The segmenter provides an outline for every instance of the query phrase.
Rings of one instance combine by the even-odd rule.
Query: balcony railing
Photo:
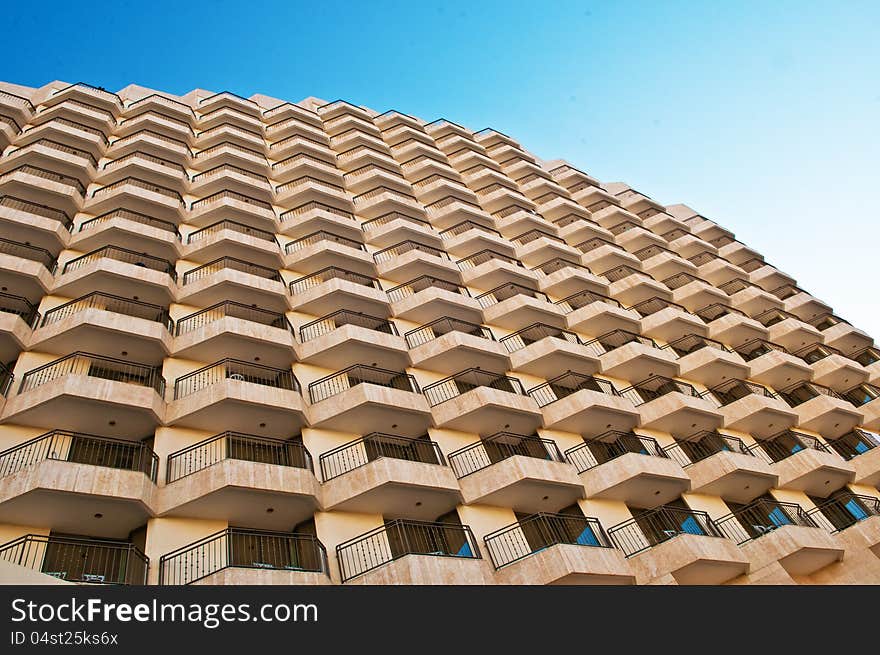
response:
[[[367,287],[371,287],[381,291],[382,287],[378,279],[336,267],[330,266],[313,273],[294,280],[290,282],[289,287],[290,293],[294,295],[305,292],[323,283],[334,279],[338,279]]]
[[[0,292],[0,312],[12,314],[19,316],[25,323],[31,327],[35,327],[41,318],[36,306],[31,303],[26,298],[4,292]]]
[[[610,381],[569,371],[542,384],[528,390],[528,394],[536,401],[539,406],[543,407],[582,390],[594,391],[614,396],[621,396],[618,391]]]
[[[783,526],[790,525],[814,528],[818,527],[811,517],[797,503],[775,501],[764,498],[759,498],[751,503],[714,521],[722,535],[740,545],[761,537]]]
[[[749,362],[757,358],[774,351],[788,354],[788,350],[782,346],[762,339],[754,339],[742,345],[735,347],[735,351],[742,356],[745,361]]]
[[[313,470],[311,455],[301,441],[295,438],[286,440],[269,438],[227,431],[168,455],[166,471],[166,485],[210,467],[224,460],[240,460],[273,465]]]
[[[7,104],[11,104],[26,109],[24,110],[34,111],[34,105],[26,98],[7,91],[0,90],[0,96]]]
[[[630,343],[638,343],[650,347],[659,349],[659,347],[653,339],[631,332],[624,330],[614,330],[598,337],[584,344],[594,352],[598,354],[605,354]]]
[[[289,242],[285,245],[285,254],[291,254],[310,246],[323,242],[337,243],[344,246],[358,250],[365,251],[366,249],[363,243],[326,231],[320,230],[311,233],[296,240]]]
[[[24,393],[55,380],[72,375],[86,376],[152,388],[160,397],[164,397],[165,382],[161,366],[152,366],[81,352],[76,352],[24,373],[18,393]]]
[[[695,398],[700,398],[701,395],[691,384],[662,376],[653,376],[620,391],[621,396],[630,400],[637,406],[657,399],[669,393],[678,393]]]
[[[93,166],[97,166],[97,159],[90,152],[63,144],[59,142],[49,139],[40,139],[25,146],[19,147],[9,151],[6,156],[18,155],[22,153],[33,151],[39,146],[47,148],[86,160]],[[107,165],[103,166],[106,170]]]
[[[222,220],[190,233],[187,238],[187,243],[191,244],[210,237],[222,231],[230,231],[252,237],[263,241],[270,242],[277,245],[275,234],[266,230],[258,229],[242,223],[230,220]]]
[[[102,166],[102,170],[112,170],[120,166],[129,160],[136,159],[144,160],[161,167],[173,170],[177,174],[183,176],[187,173],[184,166],[178,163],[140,151],[134,151],[123,156],[109,161]]]
[[[230,380],[298,392],[300,387],[292,371],[288,369],[281,369],[239,360],[227,358],[204,367],[176,379],[174,385],[174,400],[185,397],[224,380]]]
[[[44,314],[41,326],[47,326],[90,309],[95,309],[160,323],[164,325],[172,333],[174,329],[174,324],[165,308],[160,306],[100,292],[94,292],[48,310]]]
[[[522,267],[523,265],[518,259],[490,249],[485,249],[456,261],[456,264],[463,270],[476,267],[484,263],[495,260],[507,263],[516,266]]]
[[[671,302],[658,297],[653,297],[627,308],[639,313],[643,318],[668,308],[674,308],[686,314],[690,313],[686,308],[676,303]]]
[[[173,281],[178,280],[174,264],[164,259],[116,246],[108,245],[95,250],[66,262],[62,269],[62,274],[77,270],[102,259],[110,259],[145,268],[169,275]]]
[[[0,396],[6,397],[14,381],[14,376],[11,370],[4,364],[0,363]]]
[[[392,371],[367,365],[357,364],[315,381],[309,384],[309,395],[312,403],[316,403],[341,393],[359,384],[370,384],[415,393],[420,393],[419,387],[414,377],[404,372]]]
[[[721,303],[715,303],[694,311],[694,314],[701,318],[704,322],[709,323],[727,315],[735,314],[747,318],[746,314],[739,310]]]
[[[790,430],[786,430],[765,440],[758,440],[756,444],[750,447],[750,451],[757,456],[762,458],[769,463],[777,463],[805,449],[810,449],[822,452],[832,452],[826,445],[810,435]]]
[[[875,516],[880,516],[880,499],[874,496],[863,495],[850,492],[845,492],[829,499],[807,513],[814,522],[830,524],[832,533],[839,532],[855,525],[862,521]]]
[[[688,334],[665,345],[660,349],[668,349],[674,352],[678,357],[682,357],[705,348],[711,348],[725,352],[731,352],[729,348],[720,342],[709,338],[694,334]]]
[[[665,458],[669,457],[654,438],[636,434],[632,432],[609,431],[566,450],[565,459],[575,467],[578,473],[582,473],[629,453]]]
[[[518,284],[512,283],[506,283],[475,297],[483,309],[517,296],[523,296],[549,302],[548,296],[542,292],[534,290]]]
[[[735,379],[732,379],[711,388],[702,394],[703,397],[715,401],[720,408],[750,395],[756,395],[771,398],[778,398],[775,394],[766,387],[757,383]]]
[[[176,201],[182,205],[183,199],[180,193],[174,190],[138,178],[128,177],[111,184],[101,187],[93,191],[91,195],[94,198],[120,188],[127,186],[132,186],[164,196]]]
[[[0,560],[35,570],[56,578],[77,583],[135,585],[145,585],[149,560],[137,547],[129,543],[97,539],[29,534],[0,546]]]
[[[159,566],[159,585],[187,585],[230,567],[264,570],[268,569],[288,571],[328,573],[326,550],[321,542],[314,535],[264,531],[231,527],[210,535],[192,544],[183,547],[161,556]]]
[[[684,440],[676,440],[676,443],[664,448],[664,452],[684,468],[722,452],[731,452],[751,456],[756,456],[748,448],[740,438],[711,431],[704,431],[691,436]]]
[[[44,125],[53,124],[61,125],[99,138],[102,144],[106,146],[108,142],[106,135],[100,130],[79,122],[60,117],[55,117],[44,123],[37,125],[32,125],[24,129],[24,133],[40,128]]]
[[[844,459],[848,461],[860,455],[880,446],[880,436],[857,428],[837,439],[828,442],[828,445]]]
[[[269,181],[267,177],[230,164],[221,164],[217,166],[195,175],[191,179],[191,183],[201,183],[217,177],[227,172],[243,176],[255,182],[268,185]]]
[[[798,406],[814,398],[821,396],[828,396],[832,398],[843,399],[841,395],[829,388],[824,386],[809,382],[799,382],[778,391],[778,396],[787,402],[793,408]]]
[[[223,301],[207,308],[181,318],[177,321],[176,334],[178,336],[212,323],[224,317],[229,317],[252,322],[267,326],[286,330],[293,333],[293,328],[284,314],[232,301]]]
[[[390,302],[396,302],[426,289],[435,288],[459,294],[467,297],[471,297],[469,291],[465,288],[453,282],[431,276],[424,275],[392,288],[386,292]]]
[[[142,472],[155,484],[158,468],[158,457],[146,444],[61,430],[53,430],[4,451],[0,452],[0,478],[8,476],[33,466],[39,462],[47,460],[70,462],[138,472]]]
[[[495,570],[552,546],[560,544],[613,548],[612,544],[601,525],[598,519],[570,514],[538,513],[524,518],[512,524],[486,535],[484,541]]]
[[[862,383],[842,393],[839,396],[850,402],[856,407],[860,407],[864,405],[880,398],[880,389],[876,386],[866,383]],[[817,387],[819,385],[811,385]]]
[[[624,279],[633,275],[640,275],[652,279],[654,278],[650,274],[627,265],[618,265],[599,274],[605,277],[609,282],[613,283]]]
[[[615,299],[595,292],[585,290],[575,293],[555,303],[564,311],[568,313],[597,302],[603,302],[622,309],[621,303]]]
[[[582,345],[580,338],[574,333],[543,323],[535,323],[500,339],[499,343],[503,344],[506,348],[511,353],[524,348],[545,338],[556,338],[576,344]]]
[[[550,461],[560,462],[565,461],[555,441],[533,435],[523,435],[506,432],[499,432],[448,454],[448,461],[458,479],[462,478],[514,456],[521,456]]]
[[[822,332],[834,326],[842,323],[849,325],[849,322],[831,313],[824,313],[809,319],[805,322]]]
[[[32,214],[60,222],[64,228],[70,231],[73,225],[71,217],[64,211],[45,205],[22,199],[7,195],[0,196],[0,207],[6,207],[13,210]]]
[[[183,150],[187,156],[191,156],[192,152],[187,143],[184,141],[167,136],[153,130],[147,129],[143,129],[126,136],[115,139],[110,145],[111,150],[120,144],[132,143],[136,143],[140,144],[145,137],[149,137],[157,140],[171,147]]]
[[[521,395],[526,395],[522,384],[518,379],[500,374],[473,368],[457,373],[442,380],[425,387],[423,391],[430,405],[435,406],[463,394],[480,387],[487,387],[506,392]]]
[[[342,583],[407,555],[421,555],[475,559],[481,559],[479,548],[469,526],[452,523],[429,522],[398,519],[348,541],[338,545],[336,549]]]
[[[214,260],[184,273],[183,278],[183,286],[208,277],[225,269],[237,271],[272,281],[283,282],[278,270],[259,265],[237,258],[226,256]]]
[[[345,325],[351,325],[389,334],[394,335],[398,334],[395,324],[391,320],[348,310],[340,310],[303,325],[299,329],[301,343],[305,343]]]
[[[555,257],[540,264],[531,267],[531,270],[540,271],[545,275],[549,276],[558,271],[568,268],[578,269],[591,274],[590,268],[582,264],[570,261],[560,257]],[[564,301],[556,301],[559,304]]]
[[[412,223],[420,228],[429,232],[433,229],[430,223],[422,219],[405,214],[396,211],[392,211],[364,222],[361,225],[363,231],[368,232],[393,221],[398,219]]]
[[[449,259],[449,255],[444,251],[435,247],[424,244],[412,240],[408,240],[378,251],[373,254],[374,261],[377,263],[383,263],[391,261],[408,252],[417,251],[442,259]]]
[[[94,218],[80,223],[79,232],[97,227],[115,218],[119,218],[172,233],[180,240],[181,236],[176,225],[171,222],[154,218],[144,214],[125,209],[115,209],[111,211]]]
[[[366,435],[360,439],[345,444],[321,455],[319,459],[322,479],[325,482],[349,472],[380,458],[389,458],[438,465],[446,465],[438,444],[430,440],[404,437],[376,432]]]
[[[439,233],[441,237],[445,238],[457,236],[465,233],[471,230],[475,230],[500,237],[502,237],[501,233],[496,230],[489,228],[470,220],[465,220],[443,230]]]
[[[414,348],[451,332],[458,332],[491,340],[495,339],[490,329],[480,325],[449,317],[441,317],[427,324],[406,332],[404,336],[409,348]]]
[[[718,537],[723,536],[707,512],[666,506],[653,510],[641,513],[635,518],[608,529],[608,535],[626,557],[633,556],[682,534]]]
[[[54,272],[56,264],[56,258],[51,252],[45,249],[14,241],[3,238],[0,238],[0,255],[8,255],[34,261],[41,264],[50,272]]]
[[[269,211],[274,215],[274,211],[271,204],[265,201],[259,200],[246,195],[229,190],[223,190],[201,199],[194,201],[190,204],[190,210],[193,211],[202,207],[207,207],[215,204],[227,199],[253,206],[253,207]]]
[[[868,347],[849,355],[850,359],[866,367],[878,362],[880,362],[880,349],[873,347]]]

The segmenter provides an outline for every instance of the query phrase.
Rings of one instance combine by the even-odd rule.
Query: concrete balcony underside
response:
[[[798,417],[798,426],[817,432],[827,438],[835,439],[851,431],[856,426],[865,424],[865,417],[863,413],[854,407],[846,400],[825,395],[820,395],[796,406],[794,410]]]
[[[637,577],[638,584],[657,579],[665,575],[671,575],[679,585],[713,585],[722,584],[748,572],[750,568],[749,560],[743,551],[731,541],[723,538],[688,534],[681,534],[637,555],[630,560]]]
[[[346,584],[379,585],[482,585],[491,584],[493,580],[491,568],[485,560],[469,558],[409,554],[387,563],[347,581]]]
[[[724,499],[743,504],[747,503],[774,487],[778,486],[778,476],[772,467],[761,458],[731,451],[721,451],[689,466],[684,469],[691,480],[691,490],[695,493],[719,496]]]
[[[347,324],[295,346],[300,361],[333,370],[341,370],[354,363],[362,363],[374,366],[380,366],[394,370],[401,370],[410,364],[405,341],[399,336],[354,325]]]
[[[786,429],[793,427],[798,421],[798,416],[788,405],[779,399],[751,394],[722,407],[719,410],[724,417],[724,427],[748,433],[758,437],[768,437]]]
[[[313,404],[309,408],[310,424],[317,428],[357,434],[366,434],[372,432],[381,432],[393,434],[424,434],[432,424],[432,415],[424,396],[408,391],[384,387],[363,382],[331,397]]]
[[[419,520],[430,520],[451,510],[462,501],[459,485],[452,470],[448,466],[383,457],[325,482],[323,486],[323,506],[326,511],[342,511],[384,515]]]
[[[750,378],[750,367],[738,354],[710,347],[704,347],[683,356],[678,360],[680,374],[683,379],[696,381],[709,387],[716,386],[727,380],[734,379],[746,380]]]
[[[0,480],[0,522],[16,525],[38,525],[51,526],[56,532],[81,533],[86,526],[94,536],[120,537],[142,525],[149,517],[154,516],[157,499],[157,488],[144,473],[58,460],[47,459]],[[102,519],[95,518],[95,513],[104,515]]]
[[[409,357],[413,366],[450,375],[468,368],[480,368],[491,371],[511,369],[510,360],[506,348],[496,341],[492,341],[482,337],[453,331],[419,345],[409,350]]]
[[[552,378],[566,371],[576,371],[587,376],[600,371],[600,359],[593,355],[581,344],[555,337],[548,337],[532,343],[510,354],[510,370],[518,371],[546,379]]]
[[[293,585],[298,586],[328,585],[332,583],[326,574],[318,572],[255,568],[235,567],[228,567],[192,582],[193,585],[227,585],[234,586],[247,585],[270,586],[274,585],[289,586]]]
[[[175,337],[173,344],[174,357],[198,361],[212,361],[221,352],[227,357],[244,361],[253,361],[257,356],[261,365],[286,369],[295,359],[294,348],[295,341],[291,331],[229,316],[223,316],[202,326],[185,332]]]
[[[809,448],[805,448],[772,465],[772,467],[778,476],[778,485],[782,488],[799,490],[814,496],[824,497],[852,482],[855,476],[855,470],[851,464],[843,460],[835,453],[825,452]]]
[[[583,389],[542,407],[545,427],[580,434],[586,437],[593,437],[612,430],[626,432],[637,426],[640,420],[639,411],[628,401],[620,397],[587,389]]]
[[[503,567],[494,574],[496,584],[528,585],[626,585],[635,583],[635,576],[628,562],[617,549],[567,544],[556,544],[531,554],[524,558]]]
[[[683,436],[702,431],[710,431],[714,430],[722,425],[724,418],[707,400],[677,392],[672,392],[638,406],[641,419],[641,426]]]
[[[514,455],[463,477],[458,481],[465,504],[479,504],[513,508],[518,511],[531,513],[556,511],[572,504],[584,496],[584,489],[574,469],[569,463],[544,460],[533,457]]]
[[[600,356],[603,373],[613,377],[621,378],[632,382],[636,382],[656,376],[671,378],[677,377],[679,373],[679,366],[674,353],[634,341],[616,348]]]
[[[186,517],[227,521],[231,525],[246,525],[268,530],[282,530],[310,517],[321,507],[321,486],[311,471],[306,469],[235,459],[225,459],[213,465],[174,481],[161,488],[157,514],[161,516]],[[274,512],[266,513],[266,508],[272,508]]]
[[[843,558],[845,549],[835,536],[820,528],[794,525],[783,525],[760,537],[743,545],[742,549],[752,563],[752,567],[757,570],[773,562],[777,562],[791,575],[809,575]]]
[[[636,453],[627,453],[579,474],[588,498],[596,498],[619,501],[643,508],[650,509],[661,505],[678,497],[684,492],[690,489],[691,481],[680,465],[671,459]]]
[[[532,434],[542,425],[543,417],[533,398],[487,387],[481,386],[454,397],[431,408],[435,423],[439,427],[484,435],[505,431],[520,434]]]

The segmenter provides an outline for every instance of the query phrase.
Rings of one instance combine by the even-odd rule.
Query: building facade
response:
[[[310,98],[298,103],[197,90],[180,97],[132,85],[116,93],[90,85],[55,82],[39,89],[0,85],[0,579],[102,584],[880,584],[880,354],[871,339],[721,226],[684,205],[665,206],[625,184],[602,182],[562,161],[541,161],[504,133]]]

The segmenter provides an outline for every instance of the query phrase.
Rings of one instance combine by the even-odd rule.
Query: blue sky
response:
[[[56,79],[91,82],[116,90],[132,82],[178,94],[199,87],[248,95],[258,92],[294,101],[312,95],[331,100],[341,97],[382,111],[393,108],[430,120],[442,116],[475,128],[490,126],[513,135],[540,158],[562,157],[605,181],[623,180],[665,203],[684,202],[724,225],[856,325],[880,336],[880,300],[876,291],[880,174],[880,2],[558,2],[480,1],[444,3],[406,2],[130,2],[42,3],[40,13],[6,7],[0,79],[37,86]]]

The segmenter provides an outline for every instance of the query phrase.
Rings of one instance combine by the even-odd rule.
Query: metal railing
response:
[[[293,333],[293,328],[284,314],[232,301],[224,301],[180,318],[177,322],[175,334],[178,336],[212,323],[224,317],[229,317],[252,322],[267,326],[286,330]]]
[[[190,233],[187,238],[187,243],[191,244],[226,230],[276,244],[277,246],[277,241],[274,233],[264,230],[252,227],[246,224],[226,219],[224,219]]]
[[[725,352],[731,352],[729,348],[720,342],[713,339],[695,334],[688,334],[661,347],[661,349],[668,349],[674,352],[678,357],[682,357],[705,348],[711,348]]]
[[[237,151],[260,161],[263,165],[268,166],[268,160],[265,154],[256,150],[242,146],[240,144],[225,140],[210,147],[199,151],[194,154],[195,160],[203,159],[226,148]]]
[[[788,525],[817,528],[818,526],[807,513],[798,504],[789,502],[782,502],[765,498],[760,498],[716,520],[715,524],[723,536],[740,545],[761,537],[781,527]]]
[[[302,441],[295,438],[286,440],[263,437],[230,431],[226,431],[168,455],[166,469],[166,485],[226,460],[240,460],[309,470],[313,471],[312,457]]]
[[[622,309],[621,303],[615,299],[595,292],[584,290],[571,295],[555,303],[566,313],[569,313],[576,310],[597,302],[604,302]]]
[[[617,458],[630,453],[663,458],[669,458],[668,454],[663,450],[654,438],[641,435],[631,432],[609,431],[566,450],[564,454],[566,460],[574,466],[578,473],[583,473]]]
[[[360,384],[370,384],[415,393],[420,393],[419,387],[414,377],[406,372],[398,372],[361,364],[357,364],[310,383],[308,389],[311,403],[316,403],[341,393]]]
[[[762,339],[754,339],[734,348],[734,351],[741,355],[747,363],[757,358],[774,351],[788,354],[788,350],[782,346]]]
[[[195,211],[203,207],[209,207],[225,199],[229,199],[238,202],[267,211],[274,216],[274,211],[271,204],[265,201],[259,200],[243,194],[229,190],[223,190],[204,198],[194,201],[190,205],[190,211]]]
[[[336,267],[330,266],[313,273],[294,280],[290,282],[289,287],[290,293],[294,295],[305,292],[323,283],[336,279],[376,289],[380,291],[383,289],[378,279]]]
[[[627,308],[634,311],[644,318],[667,308],[674,308],[686,314],[690,313],[686,308],[678,304],[659,297],[652,297]]]
[[[141,159],[165,168],[173,169],[183,177],[186,173],[184,165],[140,151],[134,151],[120,157],[109,161],[102,166],[102,170],[112,170],[132,159]]]
[[[540,408],[583,390],[593,391],[615,396],[621,395],[611,381],[569,371],[528,390],[528,394],[536,401]]]
[[[842,323],[849,325],[849,322],[831,313],[824,313],[804,321],[822,332],[834,326]]]
[[[145,137],[149,137],[157,140],[167,145],[183,150],[187,156],[192,156],[192,151],[186,142],[181,140],[170,137],[150,129],[143,129],[126,136],[116,139],[109,145],[111,151],[121,144],[125,144],[130,142],[140,144]]]
[[[255,264],[251,262],[233,257],[224,256],[185,272],[182,279],[183,286],[206,278],[225,269],[238,271],[264,279],[279,282],[283,281],[278,270]]]
[[[110,259],[167,274],[174,281],[178,280],[174,264],[167,260],[131,250],[111,245],[107,245],[83,255],[67,261],[62,268],[62,274],[77,270],[102,259]]]
[[[787,319],[794,319],[799,321],[800,319],[795,315],[780,309],[772,308],[752,317],[757,321],[766,327],[770,327]]]
[[[183,205],[183,199],[180,193],[174,190],[134,177],[127,177],[120,180],[96,189],[90,194],[93,198],[123,187],[132,186],[176,200],[181,205]]]
[[[39,462],[49,460],[71,462],[144,473],[154,484],[157,479],[158,457],[146,444],[62,430],[53,430],[13,447],[0,452],[0,477],[6,477],[33,466]]]
[[[366,221],[361,224],[361,227],[364,232],[367,232],[398,219],[412,223],[424,230],[433,231],[433,227],[428,221],[395,211],[392,211],[375,218]]]
[[[172,333],[174,329],[174,324],[170,317],[167,309],[161,306],[140,301],[133,300],[101,292],[94,292],[45,311],[41,324],[44,327],[72,316],[91,309],[99,310],[160,323],[164,325]]]
[[[389,458],[438,465],[446,465],[438,444],[432,440],[406,437],[375,432],[324,453],[319,458],[322,481],[326,482],[381,458]]]
[[[828,445],[839,455],[845,460],[850,460],[860,455],[880,446],[880,436],[870,432],[856,428],[855,427],[852,431],[836,439],[828,441]]]
[[[756,395],[771,398],[778,398],[775,394],[766,387],[757,383],[736,379],[732,379],[711,388],[702,394],[704,398],[715,401],[720,408],[750,395]]]
[[[874,496],[845,492],[836,494],[807,513],[815,523],[827,529],[832,533],[836,533],[858,524],[859,522],[875,516],[880,516],[880,499]]]
[[[191,181],[194,184],[210,181],[210,180],[228,172],[245,177],[255,182],[262,183],[268,186],[270,181],[266,176],[255,173],[243,168],[228,163],[224,163],[192,176]]]
[[[600,275],[606,278],[609,282],[613,283],[634,275],[638,275],[653,279],[653,278],[650,274],[627,265],[619,265],[600,273]]]
[[[584,344],[597,354],[605,354],[630,343],[637,343],[654,348],[660,349],[653,339],[625,330],[618,329],[604,334]]]
[[[619,395],[630,400],[636,406],[650,402],[670,393],[678,393],[695,398],[701,398],[701,394],[689,383],[662,376],[655,375],[621,390]]]
[[[174,384],[174,400],[182,398],[225,380],[229,380],[299,392],[300,387],[291,369],[281,369],[245,361],[228,358],[208,365],[202,368],[177,378]]]
[[[264,570],[268,569],[303,572],[328,573],[326,549],[315,535],[277,532],[230,527],[162,556],[159,562],[159,585],[187,585],[230,567]]]
[[[423,275],[387,290],[387,295],[390,302],[396,302],[410,296],[430,288],[435,288],[469,297],[472,297],[467,289],[453,282],[427,275]]]
[[[542,292],[514,283],[505,283],[476,297],[476,299],[484,309],[514,297],[519,296],[529,297],[546,302],[550,302],[548,296]]]
[[[808,449],[824,452],[833,452],[825,444],[810,435],[792,430],[785,430],[764,440],[756,440],[756,444],[748,449],[757,456],[762,458],[769,463],[777,463],[801,451]]]
[[[573,262],[561,257],[555,257],[535,266],[531,267],[531,270],[538,270],[547,276],[566,268],[574,268],[591,273],[589,268],[578,262]],[[557,301],[557,305],[564,301]]]
[[[451,332],[458,332],[491,340],[496,340],[490,328],[451,317],[441,317],[429,323],[409,331],[404,334],[408,347],[413,348],[431,341]]]
[[[61,125],[99,138],[102,144],[106,146],[108,143],[108,137],[100,130],[79,122],[56,116],[48,121],[36,125],[32,125],[24,128],[23,133],[27,133],[47,125],[53,126],[57,125]]]
[[[476,267],[487,262],[495,260],[521,267],[523,266],[519,260],[511,256],[489,249],[484,249],[461,259],[457,260],[456,264],[463,270]]]
[[[0,396],[5,397],[7,396],[9,391],[13,384],[14,380],[14,376],[11,370],[4,364],[0,363]]]
[[[29,213],[60,222],[64,228],[70,231],[73,225],[73,222],[70,216],[62,210],[45,205],[3,194],[0,198],[0,207],[6,207],[13,210]]]
[[[693,312],[706,323],[710,323],[727,315],[734,314],[747,318],[747,315],[742,311],[721,303],[714,303]]]
[[[33,151],[39,146],[44,147],[76,157],[87,160],[93,167],[97,165],[97,160],[93,154],[85,150],[79,149],[50,139],[42,138],[29,144],[14,149],[7,152],[7,157],[16,156],[22,153]],[[103,166],[106,170],[107,165]]]
[[[336,551],[342,583],[407,555],[425,555],[430,556],[481,559],[479,548],[469,525],[397,519],[386,523],[382,526],[338,545]]]
[[[37,307],[30,302],[27,298],[3,292],[0,292],[0,312],[12,314],[19,316],[27,325],[33,328],[39,323],[40,317]]]
[[[866,367],[878,362],[880,362],[880,349],[873,346],[870,346],[849,355],[850,359]]]
[[[61,378],[74,375],[91,377],[152,388],[160,397],[164,397],[165,382],[161,366],[153,366],[82,352],[76,352],[29,371],[23,375],[19,389],[20,394],[30,391],[40,386]]]
[[[829,388],[824,386],[809,382],[799,382],[778,391],[778,396],[793,408],[822,395],[838,399],[843,399],[841,395]]]
[[[486,535],[484,541],[492,563],[496,570],[554,545],[565,544],[609,548],[613,546],[597,518],[568,514],[536,513]]]
[[[438,248],[410,240],[407,240],[378,251],[373,254],[373,258],[376,263],[383,263],[394,260],[398,257],[408,252],[417,251],[442,259],[449,260],[449,255],[444,251]]]
[[[299,329],[300,341],[304,343],[330,332],[345,325],[351,325],[389,334],[394,335],[398,334],[395,324],[389,319],[372,316],[358,312],[342,309],[303,325]]]
[[[663,506],[640,514],[635,518],[616,525],[608,529],[608,535],[626,557],[630,557],[683,534],[713,537],[724,537],[706,512],[667,506]]]
[[[34,261],[41,264],[50,272],[54,272],[56,264],[56,258],[51,252],[43,248],[37,247],[3,238],[0,238],[0,255],[8,255]]]
[[[535,435],[524,435],[507,432],[499,432],[450,453],[447,458],[457,478],[460,479],[514,456],[520,456],[550,461],[560,462],[564,461],[562,454],[557,445],[552,439],[542,438]]]
[[[133,222],[173,233],[179,241],[181,237],[177,227],[174,223],[156,218],[137,212],[122,208],[116,209],[84,222],[80,224],[78,232],[94,228],[115,218],[132,221]]]
[[[435,406],[463,394],[480,387],[487,387],[506,392],[521,395],[526,395],[521,382],[516,378],[475,368],[471,368],[424,387],[423,392],[431,406]]]
[[[454,225],[439,232],[439,235],[444,238],[454,236],[458,236],[472,230],[483,232],[497,236],[502,237],[501,233],[494,229],[485,226],[470,220],[465,220]]]
[[[284,248],[285,254],[291,254],[310,246],[323,242],[332,242],[358,250],[366,251],[364,244],[355,240],[323,230],[319,230],[295,240],[287,243]]]
[[[29,534],[0,546],[0,560],[19,565],[68,582],[101,584],[146,585],[149,558],[136,547],[128,543],[108,540],[74,537]]]
[[[582,345],[581,340],[575,333],[555,327],[551,325],[542,323],[534,323],[500,339],[499,343],[503,344],[506,348],[511,353],[524,348],[545,338],[555,338],[570,342],[575,344]]]
[[[880,398],[880,389],[876,386],[866,383],[862,383],[834,397],[841,397],[851,403],[856,407],[860,407]],[[811,386],[823,389],[827,389],[816,385]]]
[[[704,431],[680,440],[676,438],[676,443],[664,448],[664,452],[684,468],[722,452],[731,452],[754,457],[755,455],[744,443],[740,438],[719,433],[715,431]]]

